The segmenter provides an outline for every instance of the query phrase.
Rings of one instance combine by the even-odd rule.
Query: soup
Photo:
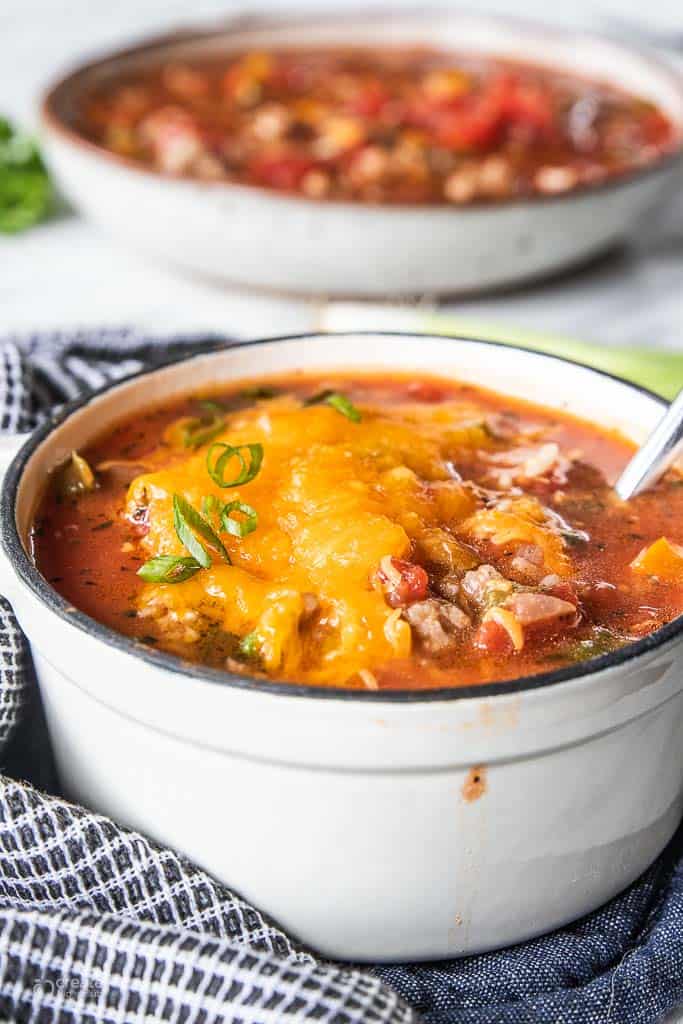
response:
[[[653,103],[599,81],[585,80],[561,70],[499,59],[420,48],[335,49],[248,52],[194,63],[166,63],[107,82],[84,100],[80,127],[87,137],[113,152],[161,172],[210,181],[232,181],[310,197],[383,203],[467,203],[563,193],[633,172],[675,149],[681,140],[668,117]]]
[[[651,633],[683,609],[683,478],[673,471],[653,489],[626,505],[609,486],[634,449],[623,437],[575,418],[447,379],[351,374],[316,377],[303,374],[238,384],[213,395],[194,396],[125,421],[53,474],[35,520],[31,538],[36,564],[49,582],[76,608],[145,644],[205,665],[274,679],[353,688],[414,689],[480,684],[546,671],[607,653]]]

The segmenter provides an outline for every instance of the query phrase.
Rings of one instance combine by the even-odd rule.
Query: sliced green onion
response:
[[[191,578],[201,567],[198,561],[191,557],[159,556],[149,560],[138,569],[137,575],[147,582],[156,583],[179,583]]]
[[[212,548],[222,556],[226,562],[230,562],[229,555],[222,542],[211,526],[196,509],[180,495],[174,494],[173,499],[174,525],[178,537],[190,553],[203,568],[209,568],[212,564],[210,556],[195,534],[198,534]]]
[[[225,429],[226,421],[223,410],[213,402],[202,402],[201,405],[209,415],[192,419],[185,424],[182,437],[184,448],[197,448],[210,442]]]
[[[209,447],[206,460],[207,470],[213,481],[220,487],[229,488],[246,484],[255,478],[260,469],[263,458],[263,446],[259,443],[234,446],[220,442],[216,442]],[[226,471],[231,460],[237,460],[239,468],[236,476],[226,478]],[[222,448],[221,454],[214,460],[214,453]],[[249,457],[249,462],[243,453],[248,451]]]
[[[207,444],[220,434],[225,428],[225,419],[215,420],[208,423],[204,420],[192,420],[185,425],[182,434],[182,442],[185,447],[202,447],[203,444]]]
[[[256,529],[258,525],[258,515],[255,509],[249,504],[235,500],[225,505],[221,512],[221,526],[224,531],[236,537],[241,538],[245,537]],[[238,519],[232,517],[231,512],[239,512],[246,518]]]
[[[239,644],[239,652],[241,656],[247,659],[254,659],[258,657],[260,653],[260,642],[255,631],[243,636]]]
[[[222,508],[222,502],[214,495],[209,495],[202,498],[201,509],[202,516],[211,522],[213,520],[220,515]]]
[[[335,393],[327,397],[326,403],[348,419],[354,422],[361,422],[361,415],[359,411],[348,398],[341,394]]]
[[[347,397],[340,393],[329,390],[325,390],[307,399],[303,404],[307,406],[318,404],[327,404],[351,421],[356,423],[361,421],[361,413]]]

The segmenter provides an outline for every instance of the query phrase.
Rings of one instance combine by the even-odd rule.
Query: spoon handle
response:
[[[677,458],[683,448],[683,392],[681,390],[646,441],[625,467],[615,485],[615,489],[621,500],[627,500],[640,493],[658,480]]]

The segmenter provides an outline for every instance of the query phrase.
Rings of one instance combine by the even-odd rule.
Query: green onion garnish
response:
[[[340,393],[329,390],[325,390],[307,399],[304,403],[305,407],[316,404],[327,404],[351,421],[356,423],[361,421],[361,413],[347,397]]]
[[[201,510],[202,516],[211,522],[220,515],[222,507],[221,501],[214,495],[210,495],[202,497]]]
[[[256,633],[252,632],[243,637],[239,644],[239,652],[245,659],[253,659],[259,656],[260,650],[260,642]]]
[[[137,575],[147,582],[156,583],[179,583],[191,578],[201,567],[197,560],[191,557],[160,556],[151,559],[144,563],[137,572]]]
[[[256,529],[258,525],[258,515],[255,509],[249,504],[235,500],[225,505],[221,512],[221,526],[224,531],[236,537],[241,538],[245,537]],[[238,519],[232,517],[232,512],[238,512],[246,518]]]
[[[188,502],[180,495],[174,493],[173,500],[174,524],[177,535],[186,548],[202,568],[209,568],[212,564],[210,555],[195,534],[202,537],[210,547],[221,555],[226,562],[230,562],[229,555],[222,542],[206,519]]]
[[[361,415],[359,411],[348,398],[341,394],[335,393],[328,396],[325,401],[330,406],[350,420],[354,422],[361,422]]]
[[[206,460],[207,470],[213,481],[220,487],[229,488],[246,484],[255,478],[260,469],[263,458],[263,446],[259,443],[234,446],[220,442],[216,442],[209,447]],[[226,471],[231,461],[236,460],[239,466],[236,476],[226,478]],[[214,453],[222,448],[221,454],[214,460]],[[249,461],[247,458],[244,452],[249,452]]]
[[[183,445],[187,448],[197,448],[212,441],[215,437],[223,431],[226,425],[226,421],[223,409],[215,403],[203,400],[200,405],[205,411],[205,415],[189,420],[183,428]]]

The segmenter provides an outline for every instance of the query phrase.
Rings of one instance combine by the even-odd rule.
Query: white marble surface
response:
[[[85,221],[67,215],[14,239],[0,238],[0,332],[109,323],[138,325],[153,331],[207,329],[248,336],[283,333],[316,326],[321,303],[251,295],[178,274],[133,253],[118,248]],[[448,309],[483,324],[504,324],[600,341],[683,347],[683,194],[639,233],[624,250],[588,268],[544,285],[509,294],[449,304]],[[0,68],[0,110],[28,124],[34,123],[37,98],[47,81],[84,56],[172,24],[221,15],[238,7],[222,0],[195,0],[190,9],[184,0],[118,0],[113,5],[102,0],[0,0],[0,38],[3,44]],[[574,0],[550,10],[546,0],[470,0],[470,7],[521,13],[600,28],[639,28],[669,39],[678,34],[683,47],[683,11],[680,0],[650,0],[645,9],[640,0]],[[287,5],[287,0],[266,0],[262,3],[242,3],[240,10]],[[318,0],[321,5],[342,4],[345,0]],[[667,1023],[683,1022],[682,1012]],[[393,0],[398,3],[414,6],[414,0]]]

